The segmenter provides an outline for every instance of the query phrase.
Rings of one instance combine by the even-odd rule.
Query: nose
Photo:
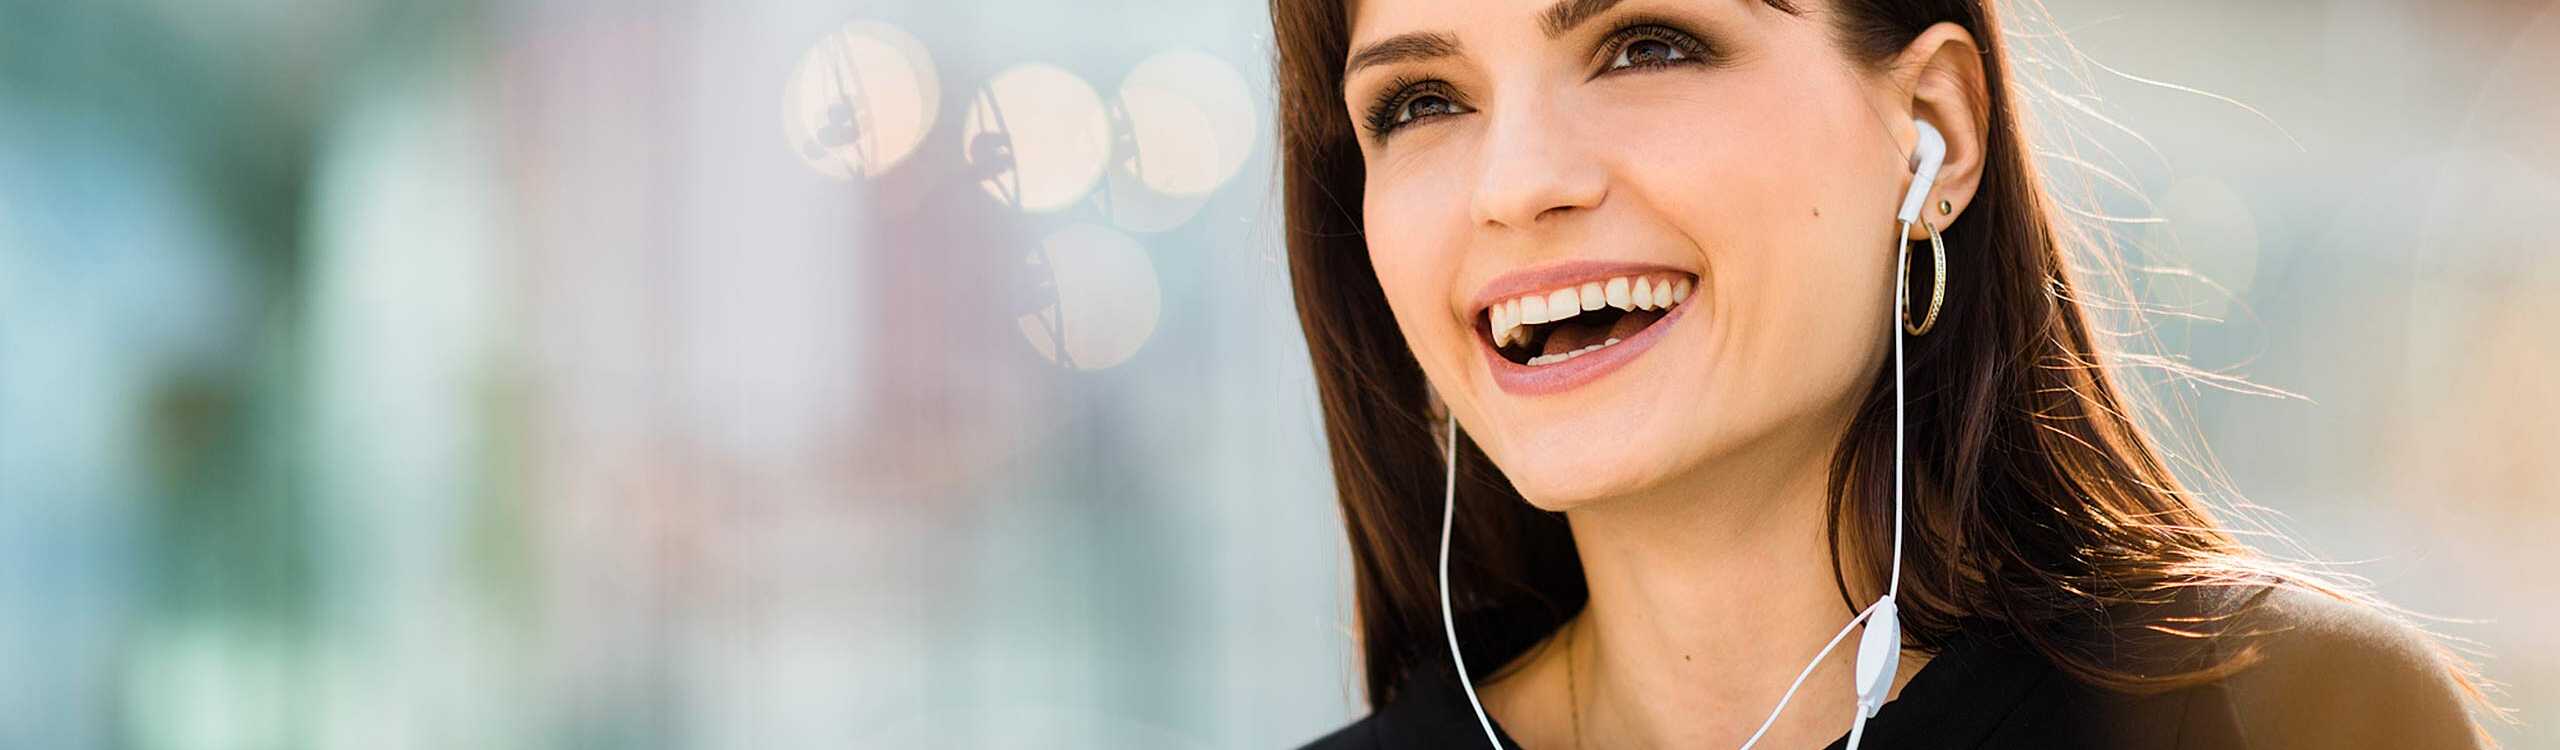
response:
[[[1589,152],[1590,142],[1575,135],[1565,114],[1542,102],[1524,102],[1492,113],[1494,121],[1485,139],[1472,202],[1473,217],[1479,226],[1531,229],[1538,221],[1598,206],[1608,191],[1607,169]]]

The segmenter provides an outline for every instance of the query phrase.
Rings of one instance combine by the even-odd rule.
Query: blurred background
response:
[[[0,748],[1293,747],[1359,715],[1346,558],[1276,224],[1268,26],[1261,2],[813,1],[0,0]],[[2524,723],[2497,729],[2515,747],[2560,746],[2560,549],[2560,251],[2560,3],[2363,1],[2054,3],[2010,19],[2048,167],[2086,225],[2132,268],[2129,296],[2158,309],[2135,339],[2262,389],[2130,372],[2162,399],[2192,468],[2273,511],[2302,544],[2475,645]]]

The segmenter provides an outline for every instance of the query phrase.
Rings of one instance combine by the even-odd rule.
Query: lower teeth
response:
[[[1529,366],[1539,366],[1566,361],[1598,350],[1619,343],[1621,339],[1613,337],[1601,343],[1591,345],[1572,351],[1541,355],[1531,358],[1525,363]]]

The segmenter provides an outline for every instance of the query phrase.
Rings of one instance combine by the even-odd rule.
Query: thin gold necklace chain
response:
[[[1582,733],[1580,725],[1580,707],[1575,666],[1575,651],[1578,644],[1579,622],[1578,618],[1568,624],[1567,644],[1568,689],[1572,731],[1575,750],[1582,750]]]

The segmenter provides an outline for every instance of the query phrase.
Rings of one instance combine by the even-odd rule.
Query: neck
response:
[[[1718,464],[1762,468],[1681,482],[1655,493],[1612,499],[1567,511],[1591,593],[1587,608],[1578,618],[1574,651],[1585,715],[1580,719],[1588,747],[1738,747],[1756,730],[1809,659],[1856,613],[1840,595],[1827,542],[1826,481],[1836,431],[1828,439],[1755,441],[1750,454]],[[1762,742],[1765,747],[1817,747],[1846,731],[1855,706],[1849,688],[1857,635],[1854,631],[1809,676]],[[1853,600],[1861,607],[1881,591],[1853,571],[1849,577]],[[1906,658],[1904,674],[1916,671],[1918,661]]]

